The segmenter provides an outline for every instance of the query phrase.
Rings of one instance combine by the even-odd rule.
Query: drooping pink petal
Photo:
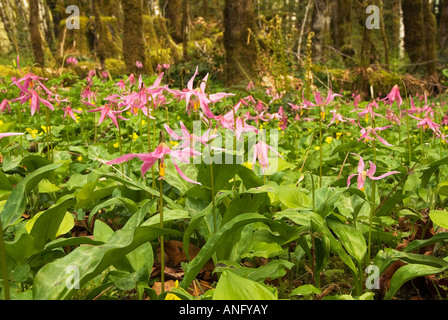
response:
[[[384,178],[394,174],[398,174],[402,172],[396,171],[391,171],[393,172],[389,172],[377,177],[370,176],[369,178],[373,180],[380,180]]]
[[[171,158],[173,164],[178,174],[186,181],[194,184],[201,185],[203,185],[200,182],[194,181],[187,177],[181,170],[175,161],[174,158]]]
[[[0,133],[0,139],[11,136],[17,136],[24,135],[24,133]]]

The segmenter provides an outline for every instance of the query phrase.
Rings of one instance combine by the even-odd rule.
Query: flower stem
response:
[[[2,272],[3,284],[5,300],[10,300],[10,296],[9,279],[7,266],[6,253],[4,239],[3,227],[0,219],[0,260]]]
[[[214,182],[213,169],[213,162],[211,162],[210,165],[211,184],[212,201],[213,211],[213,225],[214,233],[216,233],[217,229],[216,213],[215,194]]]
[[[412,161],[412,152],[410,140],[410,136],[409,121],[409,114],[406,115],[407,125],[407,140],[408,144],[409,160],[409,167],[411,167]]]
[[[319,119],[319,144],[320,160],[319,177],[319,188],[323,187],[322,186],[322,159],[323,155],[322,150],[322,116],[320,116]]]
[[[164,252],[165,254],[164,247],[164,237],[162,234],[160,238],[161,260],[161,290],[162,294],[165,290],[164,285],[164,269],[165,265]],[[162,229],[164,228],[163,213],[163,186],[162,179],[160,179],[159,182],[159,195],[160,193],[159,204],[160,224],[160,228]]]

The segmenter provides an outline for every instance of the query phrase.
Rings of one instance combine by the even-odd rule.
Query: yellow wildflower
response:
[[[119,143],[117,142],[116,143],[115,142],[113,146],[115,147],[113,148],[119,148]]]
[[[170,141],[170,144],[174,147],[176,147],[179,143],[176,141]]]
[[[132,140],[134,143],[138,138],[139,137],[134,131],[133,133],[133,134],[129,136]]]
[[[342,132],[338,132],[336,135],[336,139],[339,140],[341,137],[343,133]]]
[[[32,137],[34,139],[36,138],[38,131],[37,129],[26,128],[26,130]]]
[[[327,143],[330,144],[332,143],[333,139],[332,137],[327,137],[326,140]]]
[[[177,295],[170,293],[169,293],[165,296],[165,300],[181,300],[181,297],[180,299]],[[175,282],[174,288],[178,288],[179,284],[179,282],[177,279]]]
[[[82,156],[80,156],[76,159],[80,162],[83,160]]]
[[[253,169],[253,164],[249,162],[245,162],[244,164],[243,162],[243,166],[251,170]]]

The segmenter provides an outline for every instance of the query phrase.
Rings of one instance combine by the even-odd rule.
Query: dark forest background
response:
[[[68,67],[64,62],[67,57],[76,57],[80,63],[71,70],[81,77],[93,68],[107,71],[113,76],[132,73],[154,74],[159,64],[170,64],[168,72],[173,85],[183,86],[198,64],[202,72],[210,72],[214,81],[220,82],[224,86],[246,86],[251,82],[280,91],[299,89],[306,84],[313,86],[331,86],[339,90],[384,93],[396,84],[403,85],[410,91],[426,90],[433,93],[446,92],[448,70],[448,0],[238,0],[151,0],[0,0],[0,60],[2,76],[8,76],[14,58],[19,54],[22,62],[46,67],[49,71]],[[72,14],[65,11],[68,5],[76,5],[80,10],[80,29],[67,29],[65,19]],[[366,29],[366,20],[374,14],[365,11],[370,4],[379,7],[379,29]],[[136,61],[143,62],[144,69],[136,68]]]

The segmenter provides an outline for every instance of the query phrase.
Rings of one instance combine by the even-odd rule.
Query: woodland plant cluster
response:
[[[334,92],[331,87],[302,85],[282,96],[277,87],[263,87],[249,83],[247,88],[225,92],[197,69],[189,71],[187,86],[177,88],[167,84],[165,71],[176,66],[161,65],[156,76],[150,77],[136,73],[117,78],[92,70],[82,79],[66,73],[56,77],[36,74],[32,68],[21,67],[17,57],[16,75],[1,82],[0,127],[1,158],[0,185],[0,222],[1,299],[63,299],[228,300],[325,299],[362,300],[385,299],[446,299],[447,295],[448,185],[448,118],[446,97],[430,95],[425,91],[413,96],[395,84],[385,96],[363,101],[358,93]],[[214,143],[230,132],[231,144]],[[251,134],[263,136],[271,138],[251,142]],[[65,63],[74,66],[79,62],[70,56]],[[69,86],[66,82],[67,76],[74,79]]]

